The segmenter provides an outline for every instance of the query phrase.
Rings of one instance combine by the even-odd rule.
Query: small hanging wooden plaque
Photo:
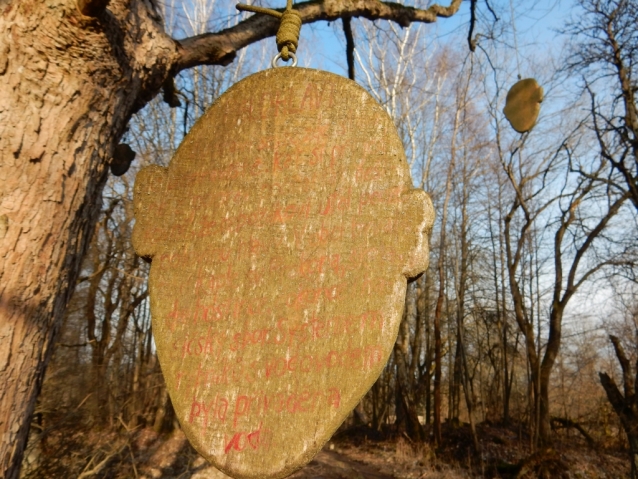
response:
[[[506,104],[503,111],[514,130],[520,133],[524,133],[530,130],[535,124],[540,111],[540,105],[543,99],[543,88],[539,86],[535,79],[529,78],[521,80],[514,84],[508,92],[506,99]]]
[[[224,473],[237,478],[282,478],[310,461],[380,375],[395,342],[404,304],[407,278],[423,272],[428,263],[428,235],[435,214],[425,192],[413,189],[402,145],[391,119],[369,94],[350,80],[326,72],[297,68],[278,68],[255,74],[233,86],[216,101],[185,138],[167,169],[155,166],[143,169],[136,179],[134,245],[139,255],[151,258],[150,295],[153,329],[158,355],[175,410],[184,431],[196,449]]]

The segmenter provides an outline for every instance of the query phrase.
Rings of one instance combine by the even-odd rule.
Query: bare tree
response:
[[[524,166],[518,147],[502,162],[514,192],[510,208],[504,219],[504,229],[509,282],[516,320],[524,338],[533,387],[534,409],[538,415],[536,428],[539,439],[543,444],[551,442],[549,391],[550,377],[561,344],[563,315],[569,302],[580,287],[603,268],[629,261],[626,255],[632,247],[605,234],[612,220],[621,210],[629,194],[600,186],[600,179],[608,169],[606,161],[595,162],[587,176],[565,174],[565,165],[559,170],[564,179],[561,185],[552,184],[549,179],[556,170],[558,159],[564,154],[563,162],[572,163],[572,150],[563,142],[557,151],[546,156],[545,160],[532,168]],[[542,223],[552,230],[553,242],[551,253],[552,271],[551,299],[547,327],[547,341],[542,352],[540,340],[541,330],[538,313],[534,319],[535,302],[524,290],[522,262],[532,231]]]
[[[453,68],[446,59],[450,51],[439,51],[434,54],[425,40],[421,26],[401,29],[392,24],[383,23],[361,27],[357,36],[363,40],[355,53],[362,83],[385,108],[393,119],[402,138],[409,163],[423,188],[429,189],[429,172],[437,153],[459,140],[454,134],[447,136],[440,134],[445,122],[456,118],[458,131],[458,114],[455,118],[451,91],[455,88],[446,82]],[[394,360],[388,367],[396,371],[395,392],[395,426],[419,442],[426,437],[418,419],[418,410],[426,403],[426,423],[430,420],[431,398],[431,385],[433,397],[434,438],[441,443],[442,334],[442,309],[446,291],[439,289],[440,306],[429,308],[429,299],[425,298],[434,287],[433,277],[438,276],[439,285],[448,281],[437,272],[447,272],[442,263],[446,261],[447,242],[442,229],[442,240],[438,249],[437,269],[428,271],[416,286],[408,289],[405,312],[393,356]],[[448,173],[444,183],[451,185],[454,166],[454,155],[442,154],[439,162]],[[430,192],[435,196],[444,195],[441,225],[445,229],[450,192]],[[426,313],[426,309],[435,311],[433,315]]]
[[[572,52],[566,68],[567,72],[581,74],[585,92],[589,97],[590,126],[595,132],[600,153],[611,165],[614,174],[605,179],[626,190],[636,209],[638,209],[638,105],[636,101],[638,86],[638,5],[632,0],[579,0],[580,11],[576,20],[570,24],[565,33],[572,37]]]
[[[103,423],[114,418],[112,397],[109,393],[110,382],[108,375],[112,359],[121,354],[125,335],[135,312],[148,296],[145,271],[140,266],[141,259],[133,253],[130,243],[131,224],[133,219],[131,205],[124,209],[124,217],[119,221],[113,219],[120,199],[112,199],[105,210],[102,220],[96,225],[97,229],[93,236],[93,267],[89,276],[84,279],[89,284],[84,312],[87,322],[87,344],[91,350],[91,360],[94,382],[96,389],[94,397],[99,418]]]

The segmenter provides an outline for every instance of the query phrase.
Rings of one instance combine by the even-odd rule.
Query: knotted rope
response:
[[[235,7],[241,11],[248,11],[258,13],[266,14],[280,19],[280,24],[276,36],[276,43],[282,59],[287,62],[290,58],[290,53],[296,53],[298,45],[300,31],[302,23],[301,17],[298,11],[292,9],[292,0],[288,0],[286,8],[283,13],[275,10],[249,5],[239,4]]]

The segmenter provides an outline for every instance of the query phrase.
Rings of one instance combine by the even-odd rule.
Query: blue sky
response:
[[[566,0],[544,0],[535,2],[516,0],[492,0],[490,4],[499,16],[498,25],[510,32],[516,29],[516,43],[521,57],[561,48],[562,40],[557,32],[565,23],[573,11],[573,2]],[[301,66],[322,69],[345,75],[345,42],[340,20],[331,24],[323,22],[303,26],[299,49]],[[441,18],[434,24],[426,25],[426,33],[439,43],[454,42],[466,42],[470,14],[468,1],[464,1],[458,13],[449,19]],[[482,0],[479,4],[480,13],[487,22],[492,19]],[[515,47],[513,38],[498,38],[507,42],[511,47]],[[271,38],[272,54],[276,53],[274,42]],[[531,72],[522,71],[523,76],[534,76]],[[354,22],[366,22],[366,19],[355,19]],[[480,24],[475,31],[481,31]],[[522,69],[526,62],[521,61]]]

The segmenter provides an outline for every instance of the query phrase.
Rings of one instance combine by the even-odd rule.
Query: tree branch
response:
[[[100,452],[100,451],[93,456],[87,465],[78,477],[78,479],[82,479],[93,476],[99,473],[110,460],[114,457],[118,455],[123,451],[126,446],[124,445],[105,456],[97,465],[95,465],[92,469],[88,470],[88,468],[92,463]]]
[[[348,69],[348,76],[350,80],[355,80],[354,48],[355,48],[354,42],[354,38],[351,25],[351,17],[345,15],[342,19],[343,24],[343,28],[346,41],[346,53]]]
[[[614,381],[607,373],[599,372],[599,376],[601,384],[605,390],[609,401],[612,405],[617,414],[622,418],[626,417],[625,416],[625,403],[624,398],[622,394]]]
[[[565,428],[573,428],[580,432],[587,442],[590,447],[595,447],[596,443],[590,434],[578,423],[567,418],[552,416],[551,419],[552,425],[554,428],[558,428],[558,426]]]
[[[468,33],[468,44],[471,52],[475,52],[476,48],[477,38],[473,38],[473,32],[475,27],[476,21],[476,12],[477,0],[471,0],[470,10],[471,12],[470,25]]]
[[[263,15],[254,15],[235,26],[215,33],[204,34],[177,41],[178,47],[178,58],[173,67],[173,75],[185,69],[201,65],[226,65],[232,62],[238,50],[258,41],[276,34],[279,22],[277,19]],[[376,0],[354,0],[350,1],[334,0],[314,0],[294,5],[305,25],[319,21],[333,21],[343,17],[361,17],[370,20],[387,20],[395,22],[406,28],[413,22],[434,23],[440,17],[446,18],[455,15],[461,4],[461,0],[454,0],[446,7],[435,4],[426,9],[418,9],[391,2],[383,2]]]
[[[622,205],[629,197],[629,193],[625,191],[625,194],[619,197],[609,208],[607,213],[591,231],[587,234],[583,243],[577,250],[569,272],[564,296],[561,302],[565,305],[574,293],[577,287],[582,281],[575,283],[576,272],[583,257],[593,243],[606,227],[609,222],[619,211]]]
[[[612,343],[618,360],[621,366],[623,374],[623,379],[625,394],[625,399],[629,400],[634,393],[634,387],[633,378],[631,371],[630,362],[626,355],[618,337],[609,334],[609,338]]]

